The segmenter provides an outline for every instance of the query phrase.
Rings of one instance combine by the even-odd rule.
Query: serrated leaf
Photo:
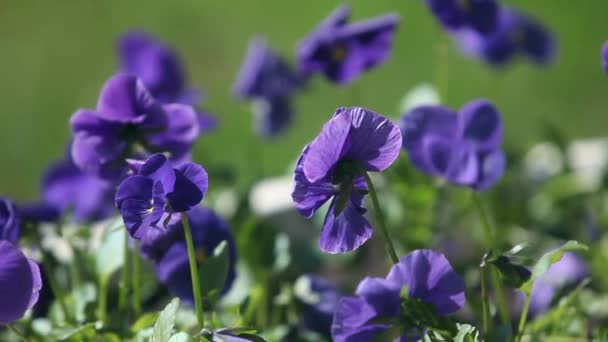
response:
[[[159,317],[159,313],[157,312],[153,312],[149,313],[146,313],[139,317],[136,322],[132,324],[131,329],[132,332],[136,333],[146,328],[151,327],[155,324]]]
[[[203,297],[205,298],[211,294],[214,289],[220,293],[224,286],[228,272],[229,266],[229,250],[226,241],[222,241],[214,250],[213,254],[204,261],[199,267],[199,274]]]
[[[180,302],[178,298],[174,298],[163,310],[160,314],[158,319],[154,326],[152,335],[149,342],[168,342],[172,334],[174,326],[175,321],[176,313],[179,307]]]
[[[458,332],[454,338],[454,342],[479,342],[479,332],[476,327],[468,324],[457,324]]]
[[[589,247],[576,241],[571,240],[567,242],[563,245],[556,249],[544,254],[538,261],[533,268],[531,278],[519,288],[528,295],[530,295],[535,281],[539,278],[555,263],[561,260],[565,252],[570,251],[587,251]]]
[[[102,278],[109,278],[112,274],[123,266],[124,260],[125,232],[122,230],[116,230],[108,229],[102,243],[96,254],[96,267],[98,275]]]

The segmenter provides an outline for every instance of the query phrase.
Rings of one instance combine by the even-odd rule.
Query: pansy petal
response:
[[[308,147],[307,145],[297,163],[294,178],[294,189],[291,196],[295,204],[296,210],[305,217],[310,218],[329,198],[335,194],[335,189],[332,183],[327,180],[321,180],[314,183],[309,182],[305,175],[304,175],[302,163],[308,152]]]
[[[608,74],[608,41],[603,44],[601,53],[602,65],[605,73]]]
[[[540,23],[534,19],[520,13],[521,29],[523,33],[522,50],[530,59],[538,64],[546,64],[554,60],[556,55],[557,45],[555,39],[550,31]]]
[[[42,288],[43,284],[39,266],[33,261],[28,259],[28,262],[32,276],[32,293],[28,305],[28,309],[33,307],[37,302],[39,298],[39,293]]]
[[[342,212],[336,216],[334,210],[336,199],[333,200],[328,210],[323,226],[320,238],[320,249],[324,252],[333,254],[351,251],[356,249],[369,239],[372,235],[373,231],[371,226],[364,216],[365,210],[359,206],[361,202],[355,203],[351,198]]]
[[[400,294],[401,288],[383,278],[367,277],[359,283],[356,292],[357,295],[364,298],[367,303],[373,307],[377,315],[383,317],[395,317],[399,315],[400,305]]]
[[[159,181],[162,185],[165,192],[168,193],[172,192],[175,184],[176,178],[175,172],[172,165],[164,155],[160,153],[156,153],[149,157],[140,168],[138,173],[143,176],[145,176],[155,181]]]
[[[376,316],[374,309],[367,303],[363,299],[354,297],[343,297],[337,304],[331,329],[332,340],[338,342],[373,341],[375,336],[383,330],[390,328],[388,324],[376,324],[370,323]]]
[[[440,315],[446,315],[456,311],[463,307],[465,303],[465,284],[463,280],[453,269],[449,262],[443,254],[429,250],[417,250],[408,254],[392,267],[386,279],[396,285],[401,287],[407,285],[411,297],[418,298],[428,304],[432,304]]]
[[[167,126],[159,133],[153,131],[147,138],[151,144],[160,149],[171,151],[173,146],[178,145],[185,145],[190,146],[195,142],[199,135],[200,129],[199,117],[195,111],[191,106],[180,104],[169,104],[162,107],[167,117]]]
[[[208,188],[208,176],[206,170],[200,165],[193,163],[185,163],[175,171],[176,178],[173,192],[169,193],[167,197],[171,205],[171,209],[176,212],[184,212],[197,205],[203,200]]]
[[[17,209],[12,201],[6,198],[0,197],[0,241],[6,240],[12,243],[17,243],[20,236],[20,223],[19,214],[17,211]]]
[[[7,241],[0,241],[0,272],[0,304],[0,325],[4,325],[21,318],[30,306],[30,302],[33,298],[34,288],[40,288],[39,275],[33,276],[32,269],[28,260],[18,248]],[[36,284],[33,283],[36,279]]]
[[[473,146],[467,142],[462,142],[455,145],[451,152],[448,169],[446,171],[445,177],[453,184],[468,186],[474,184],[479,178],[481,173],[480,166],[481,161],[479,159],[478,154]]]
[[[486,100],[475,100],[466,104],[461,110],[458,117],[458,136],[474,144],[479,149],[483,151],[493,150],[501,145],[503,134],[503,126],[500,114],[492,104]]]
[[[450,166],[450,161],[451,161],[454,148],[453,141],[444,138],[440,136],[432,135],[428,135],[423,138],[422,145],[420,152],[423,158],[422,165],[427,172],[436,176],[445,176]]]
[[[150,178],[143,176],[137,175],[129,177],[122,182],[119,186],[115,196],[116,207],[120,210],[126,227],[134,238],[139,239],[145,234],[149,226],[157,222],[163,215],[165,203],[163,186],[161,182],[155,181]]]
[[[342,151],[345,144],[351,128],[351,116],[344,113],[333,117],[324,125],[320,133],[309,145],[307,156],[303,161],[303,173],[310,182],[314,183],[322,179],[327,177],[330,172],[342,156]]]
[[[483,154],[479,157],[480,161],[479,165],[480,169],[479,173],[479,177],[473,187],[478,191],[485,191],[496,183],[502,176],[506,167],[506,159],[504,154],[500,149],[487,154]]]

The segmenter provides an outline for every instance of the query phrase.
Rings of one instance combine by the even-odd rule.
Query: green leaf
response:
[[[491,334],[489,336],[485,336],[487,341],[500,342],[508,342],[512,341],[513,337],[513,333],[512,328],[510,325],[502,325],[492,330]]]
[[[518,264],[514,262],[508,256],[501,255],[488,262],[497,268],[501,277],[502,282],[509,287],[518,288],[527,281],[531,278],[531,271],[526,267],[522,265]]]
[[[153,326],[158,319],[159,317],[159,313],[157,312],[153,312],[149,313],[146,313],[139,317],[135,323],[131,326],[131,330],[134,334],[146,328]]]
[[[454,338],[454,342],[476,342],[480,341],[479,338],[479,332],[476,327],[468,324],[456,324],[458,331]]]
[[[164,309],[161,313],[153,329],[153,333],[149,341],[150,342],[168,342],[173,331],[177,309],[179,308],[179,304],[180,302],[178,298],[174,298]]]
[[[589,247],[576,241],[571,240],[567,242],[562,246],[543,255],[538,261],[534,267],[532,271],[532,277],[519,288],[528,295],[530,295],[535,281],[539,278],[555,263],[561,260],[564,253],[568,251],[587,251]]]
[[[108,229],[101,245],[97,252],[96,258],[96,267],[98,275],[102,278],[108,278],[116,271],[121,268],[124,263],[124,256],[125,234],[124,230]]]
[[[222,241],[215,249],[212,255],[205,260],[199,267],[199,274],[203,297],[209,296],[213,290],[217,290],[219,292],[223,289],[229,269],[229,252],[226,241]]]
[[[54,330],[52,334],[57,340],[66,341],[87,341],[94,340],[96,335],[96,328],[94,323],[89,323],[78,327],[65,327]]]
[[[188,334],[184,332],[180,332],[171,336],[171,337],[169,340],[169,342],[189,342],[193,341],[191,336]]]

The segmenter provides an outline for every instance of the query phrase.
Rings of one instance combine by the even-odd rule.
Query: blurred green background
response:
[[[94,107],[100,86],[116,70],[115,39],[122,33],[132,29],[143,29],[158,36],[181,53],[189,73],[190,85],[206,90],[207,98],[203,107],[216,114],[221,125],[219,130],[201,139],[196,148],[196,160],[206,165],[234,165],[240,179],[250,179],[253,170],[262,167],[267,175],[283,174],[305,143],[312,139],[337,106],[362,105],[389,116],[397,116],[398,105],[405,92],[421,82],[431,82],[437,78],[439,47],[448,43],[448,90],[444,102],[457,108],[474,97],[487,97],[494,101],[503,114],[506,124],[506,144],[524,148],[543,138],[545,124],[557,125],[569,138],[604,135],[608,124],[608,80],[601,70],[599,52],[602,43],[608,36],[608,0],[530,0],[503,1],[535,16],[553,30],[559,41],[559,56],[556,63],[547,68],[539,69],[522,60],[501,70],[492,69],[476,60],[465,58],[441,30],[422,0],[367,0],[351,1],[355,20],[396,10],[403,17],[395,42],[393,55],[388,63],[366,74],[348,88],[337,88],[317,77],[308,89],[297,98],[297,117],[286,135],[270,141],[260,140],[252,134],[250,106],[231,99],[230,88],[247,47],[248,40],[255,34],[266,34],[271,45],[293,61],[294,44],[341,2],[325,0],[294,1],[274,0],[158,0],[136,1],[112,0],[2,0],[0,4],[0,106],[2,122],[0,134],[0,194],[23,200],[36,199],[40,173],[50,161],[61,156],[70,133],[68,123],[70,115],[80,107]]]

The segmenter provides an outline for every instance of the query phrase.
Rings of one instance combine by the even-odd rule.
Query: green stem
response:
[[[479,211],[482,223],[482,227],[484,231],[484,239],[486,244],[486,248],[491,249],[494,247],[494,233],[490,221],[489,216],[483,205],[482,201],[478,192],[473,191],[473,200],[475,205]]]
[[[133,278],[132,280],[133,296],[134,315],[138,318],[142,311],[141,283],[141,259],[139,251],[139,240],[134,240],[134,251],[132,255],[133,261]]]
[[[482,315],[483,329],[485,334],[488,335],[490,331],[490,326],[491,318],[489,308],[489,298],[487,288],[486,272],[487,268],[484,261],[481,266],[480,269],[481,294],[482,298],[481,302],[482,306]]]
[[[531,300],[531,295],[527,293],[525,293],[525,301],[523,309],[521,314],[519,323],[517,333],[516,341],[521,341],[524,331],[526,324],[529,308]]]
[[[189,221],[185,213],[181,213],[181,218],[184,229],[189,260],[194,297],[196,314],[200,331],[205,327],[205,320],[204,316],[200,282],[195,250]]]
[[[491,267],[490,272],[492,277],[492,281],[496,291],[496,299],[498,303],[498,309],[502,325],[510,325],[510,317],[508,307],[504,293],[502,285],[498,271],[495,267]]]
[[[124,228],[124,233],[123,256],[124,260],[121,275],[119,301],[119,312],[122,318],[122,322],[127,320],[127,311],[128,297],[130,285],[130,256],[129,239],[129,235],[128,231]]]
[[[444,36],[444,32],[440,29],[440,36],[439,43],[436,48],[436,53],[437,65],[435,75],[435,85],[438,93],[439,93],[442,103],[446,102],[447,98],[448,90],[449,60],[449,46],[448,42]]]
[[[24,335],[24,334],[14,326],[11,324],[7,324],[6,327],[21,339],[26,342],[30,340]]]
[[[371,196],[377,221],[384,236],[385,241],[388,253],[391,258],[393,263],[396,264],[400,261],[397,255],[394,247],[391,240],[384,220],[384,216],[381,210],[377,196],[376,191],[370,177],[368,173],[364,171],[362,174],[364,177],[367,184],[370,196]]]
[[[107,294],[108,290],[109,278],[102,275],[99,280],[99,288],[98,311],[98,318],[105,326],[107,322]]]
[[[72,321],[71,313],[68,309],[68,306],[65,300],[66,296],[62,289],[58,284],[56,280],[54,272],[52,272],[53,269],[48,261],[48,254],[44,252],[42,254],[42,262],[43,266],[46,271],[46,275],[48,279],[49,286],[51,290],[58,302],[64,315],[64,319],[69,322]]]

